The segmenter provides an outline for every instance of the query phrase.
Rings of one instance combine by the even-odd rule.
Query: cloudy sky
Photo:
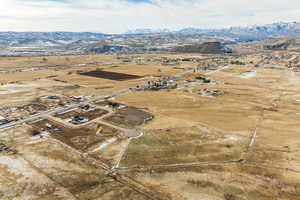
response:
[[[291,21],[300,21],[300,0],[0,0],[0,31],[88,31],[110,33],[119,33],[138,28],[169,29],[177,29],[189,27],[208,28],[220,28],[232,26],[241,26],[257,24],[264,24],[282,21],[286,22]]]

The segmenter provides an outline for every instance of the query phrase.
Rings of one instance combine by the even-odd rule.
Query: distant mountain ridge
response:
[[[58,46],[67,44],[81,40],[82,40],[88,41],[93,40],[97,41],[105,38],[108,36],[105,34],[100,33],[82,32],[0,32],[0,46],[35,46]]]
[[[156,30],[148,29],[138,29],[122,34],[110,34],[87,32],[0,32],[0,48],[23,47],[36,47],[47,48],[46,52],[57,52],[58,49],[60,52],[69,53],[129,53],[138,52],[161,51],[168,51],[176,46],[185,46],[183,50],[186,51],[193,49],[200,52],[204,51],[201,46],[196,45],[208,42],[219,42],[223,46],[234,44],[260,41],[277,40],[291,38],[300,35],[300,22],[280,22],[267,25],[252,26],[244,27],[234,27],[222,29],[209,29],[189,28],[173,31],[166,29],[160,29]],[[287,48],[285,44],[276,48]],[[269,48],[273,48],[271,45]]]
[[[275,38],[293,36],[300,35],[300,22],[277,22],[279,23],[275,23],[266,25],[257,25],[242,27],[233,27],[222,29],[203,29],[191,27],[189,28],[185,28],[180,30],[158,29],[159,30],[149,29],[140,29],[132,30],[124,34],[150,34],[173,33],[203,33],[231,35],[241,35],[250,36],[255,34],[258,37],[270,39]]]
[[[123,34],[153,34],[164,33],[168,33],[172,32],[171,30],[167,29],[153,29],[148,28],[144,29],[137,29],[128,31]]]

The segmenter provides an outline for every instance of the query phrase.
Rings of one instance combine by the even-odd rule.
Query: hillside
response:
[[[267,42],[263,45],[263,49],[266,50],[300,50],[300,36],[295,37],[281,40],[278,40]]]
[[[179,46],[174,47],[171,51],[173,52],[184,53],[196,53],[211,54],[215,54],[230,53],[231,51],[231,50],[227,48],[219,42],[206,42],[204,43]]]
[[[216,41],[229,44],[278,39],[300,35],[300,23],[296,22],[289,23],[276,23],[268,25],[258,26],[238,27],[234,27],[223,29],[210,29],[186,28],[179,30],[173,30],[161,29],[157,30],[147,29],[139,29],[127,32],[123,34],[107,34],[87,32],[0,32],[0,47],[32,47],[67,46],[71,44],[72,46],[98,43],[104,41],[112,45],[126,45],[130,46],[138,44],[146,49],[155,47],[181,43],[188,44],[211,41]]]
[[[13,47],[18,46],[16,47],[29,46],[59,46],[71,43],[76,41],[83,40],[87,41],[92,40],[96,40],[98,41],[102,39],[107,37],[107,35],[99,33],[79,32],[80,33],[74,32],[0,32],[0,47]]]

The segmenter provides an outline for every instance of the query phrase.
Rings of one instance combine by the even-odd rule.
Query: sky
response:
[[[120,33],[135,29],[151,28],[152,29],[168,29],[175,30],[189,27],[204,28],[222,28],[234,26],[244,26],[258,24],[266,24],[283,21],[282,22],[300,21],[300,0],[0,0],[0,31],[64,31],[85,32]]]

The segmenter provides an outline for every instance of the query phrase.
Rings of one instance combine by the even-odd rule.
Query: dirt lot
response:
[[[115,124],[127,127],[131,127],[138,126],[142,125],[153,118],[153,114],[152,116],[151,114],[133,107],[128,107],[117,110],[113,115],[112,115],[104,119],[107,121]]]
[[[46,120],[42,120],[32,124],[32,125],[48,131],[51,132],[51,136],[70,146],[83,152],[87,152],[87,151],[91,150],[101,143],[107,139],[112,137],[113,136],[117,136],[119,133],[119,131],[111,128],[107,126],[100,124],[91,124],[87,126],[80,128],[72,129],[51,121]],[[96,134],[97,130],[101,127],[102,129],[101,134]],[[53,126],[52,130],[48,128],[46,126],[47,123]],[[54,128],[56,128],[59,130],[54,130]]]
[[[119,73],[115,72],[103,71],[91,71],[87,72],[79,73],[82,75],[94,77],[107,79],[111,80],[122,81],[134,79],[137,79],[142,78],[142,77],[134,75]]]
[[[85,112],[81,109],[76,109],[76,110],[68,112],[61,114],[57,114],[53,116],[64,120],[70,118],[71,118],[76,115],[79,115],[85,118],[89,119],[89,121],[91,121],[104,115],[108,113],[108,111],[100,109],[95,109],[91,111]]]
[[[24,109],[29,111],[31,115],[35,114],[42,111],[46,111],[48,109],[47,105],[39,103],[31,103],[33,104],[28,104],[23,106],[17,109]]]
[[[81,112],[80,115],[89,119],[89,120],[93,120],[97,118],[101,117],[106,114],[108,113],[108,111],[100,109],[95,109],[95,110],[87,112]]]
[[[54,117],[64,120],[68,119],[74,116],[74,115],[78,115],[78,112],[76,111],[71,111],[64,113],[60,114],[60,113],[54,115]]]

